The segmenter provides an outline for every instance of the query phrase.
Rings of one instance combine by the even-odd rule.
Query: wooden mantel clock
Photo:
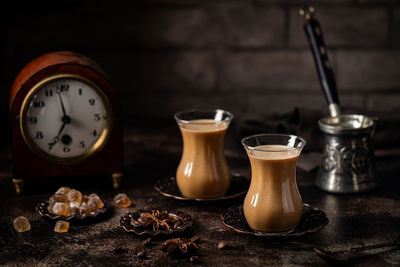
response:
[[[22,191],[25,179],[32,179],[42,177],[70,177],[94,175],[111,175],[114,187],[119,187],[122,176],[122,133],[120,119],[120,108],[117,96],[106,75],[96,63],[82,55],[71,52],[63,51],[45,54],[35,59],[23,68],[13,83],[10,95],[10,109],[12,132],[13,164],[13,181],[18,194]]]

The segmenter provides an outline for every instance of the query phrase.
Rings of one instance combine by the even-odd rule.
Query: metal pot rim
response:
[[[376,119],[378,118],[374,118],[358,114],[343,114],[336,117],[325,117],[319,120],[318,119],[319,129],[325,133],[332,134],[336,134],[355,135],[367,133],[371,131],[374,127]]]

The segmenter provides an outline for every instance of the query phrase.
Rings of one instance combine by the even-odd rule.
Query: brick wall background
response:
[[[30,60],[48,51],[69,50],[82,53],[96,60],[110,76],[114,86],[119,92],[124,113],[125,127],[129,127],[131,122],[140,119],[169,119],[172,125],[171,115],[177,111],[190,108],[224,108],[233,112],[238,122],[247,117],[289,113],[295,107],[312,111],[319,116],[327,115],[327,106],[320,87],[314,64],[303,29],[304,19],[298,15],[298,8],[312,3],[317,9],[316,17],[321,22],[330,59],[336,76],[340,99],[345,110],[376,116],[382,119],[381,130],[385,128],[387,133],[378,135],[378,144],[389,147],[393,145],[388,139],[388,134],[392,134],[396,144],[400,144],[400,113],[400,2],[395,0],[322,0],[316,1],[284,0],[173,0],[106,1],[6,1],[0,12],[2,29],[0,83],[0,118],[2,125],[8,125],[8,93],[14,78],[22,67]]]

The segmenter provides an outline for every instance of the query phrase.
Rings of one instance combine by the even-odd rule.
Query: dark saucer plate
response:
[[[320,210],[315,209],[311,206],[307,204],[303,204],[303,211],[301,219],[299,223],[296,228],[288,232],[283,232],[273,233],[257,231],[250,228],[247,223],[243,213],[243,208],[242,204],[229,208],[225,213],[224,212],[221,216],[222,223],[227,227],[239,233],[252,235],[266,237],[282,237],[301,236],[310,233],[318,231],[328,224],[329,220],[324,212]]]
[[[133,220],[137,220],[140,216],[142,212],[146,212],[151,214],[154,209],[150,209],[142,210],[144,209],[139,209],[132,212],[128,212],[120,218],[119,222],[119,226],[127,232],[131,232],[137,235],[149,235],[153,236],[160,235],[169,235],[175,233],[179,233],[183,232],[187,229],[191,228],[194,222],[193,218],[190,215],[180,211],[171,211],[161,210],[164,212],[181,217],[183,219],[182,223],[175,228],[171,227],[170,229],[164,229],[160,227],[157,231],[153,231],[152,225],[146,227],[138,226],[134,226],[131,222]]]
[[[59,220],[72,221],[76,220],[79,221],[97,218],[102,216],[104,214],[109,210],[109,206],[105,203],[104,202],[104,207],[96,210],[88,214],[84,214],[79,216],[65,216],[53,214],[48,211],[49,201],[39,203],[36,207],[36,210],[39,214],[40,216],[54,220]]]
[[[230,185],[225,195],[220,197],[212,198],[194,198],[184,197],[180,192],[175,177],[165,177],[160,179],[155,182],[154,188],[161,194],[167,197],[177,199],[177,200],[212,201],[231,199],[238,197],[245,194],[248,189],[250,184],[250,180],[246,177],[242,175],[235,173],[237,174],[232,174],[232,177]]]

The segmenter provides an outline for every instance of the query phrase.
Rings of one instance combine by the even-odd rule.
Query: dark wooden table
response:
[[[228,201],[206,203],[184,202],[163,197],[153,189],[154,182],[160,177],[173,174],[178,163],[181,150],[179,134],[176,130],[166,130],[150,132],[138,129],[125,131],[124,139],[125,177],[123,188],[116,190],[112,189],[111,178],[43,180],[31,181],[26,185],[27,189],[25,195],[17,196],[11,182],[11,151],[6,148],[1,150],[0,161],[0,264],[13,265],[33,265],[46,264],[69,265],[151,265],[156,266],[167,265],[193,265],[188,259],[170,259],[168,255],[159,249],[159,245],[165,238],[155,238],[152,246],[144,248],[142,243],[145,238],[124,232],[118,225],[119,218],[128,210],[149,206],[179,209],[193,215],[196,220],[192,230],[182,235],[188,237],[196,235],[201,236],[198,265],[226,266],[257,265],[326,265],[312,249],[318,247],[332,251],[345,250],[390,242],[400,237],[400,157],[377,158],[377,173],[382,179],[382,187],[375,192],[361,195],[335,195],[322,192],[313,185],[316,171],[308,173],[298,170],[298,182],[303,201],[325,211],[331,222],[321,231],[294,238],[262,238],[238,234],[226,228],[221,224],[220,215],[231,206],[242,201],[242,198]],[[35,213],[36,204],[48,198],[61,185],[66,185],[80,190],[86,193],[96,192],[106,201],[110,201],[117,192],[125,192],[130,196],[134,204],[131,208],[113,210],[110,215],[102,220],[89,224],[71,225],[69,233],[62,234],[53,232],[54,222],[45,220]],[[373,265],[400,265],[400,249],[392,247],[368,251],[372,256],[353,262],[357,266]],[[232,168],[242,173],[248,173],[249,168],[247,158],[239,146],[227,148],[226,153]],[[12,225],[13,218],[23,215],[30,219],[32,228],[30,232],[20,233],[15,232]],[[223,240],[228,243],[228,248],[221,250],[217,250],[217,244]],[[148,258],[140,259],[137,254],[145,248]]]

